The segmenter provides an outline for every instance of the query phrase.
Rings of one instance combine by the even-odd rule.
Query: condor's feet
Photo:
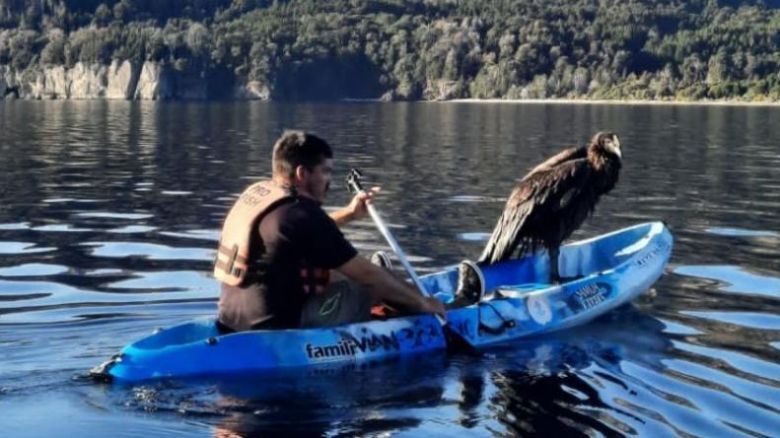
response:
[[[455,297],[449,307],[452,308],[464,307],[481,301],[484,295],[485,282],[480,267],[475,263],[469,260],[463,260],[458,268],[458,282],[457,289],[455,293]]]

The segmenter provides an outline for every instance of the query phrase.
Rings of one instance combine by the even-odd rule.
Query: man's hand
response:
[[[357,255],[337,269],[340,272],[363,287],[375,300],[397,305],[411,313],[435,313],[444,316],[446,312],[445,304],[434,298],[424,296],[410,284],[397,278],[390,272],[371,263],[360,255]]]
[[[370,189],[356,194],[346,208],[350,215],[352,220],[362,219],[364,217],[368,214],[367,204],[372,202],[376,194],[380,191],[380,187],[373,187]]]
[[[340,227],[354,220],[363,218],[367,215],[368,211],[367,205],[372,201],[375,195],[381,189],[378,187],[372,187],[370,190],[356,194],[347,206],[339,210],[331,212],[329,215],[336,223]]]

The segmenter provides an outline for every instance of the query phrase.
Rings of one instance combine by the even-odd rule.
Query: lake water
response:
[[[0,432],[4,436],[133,436],[328,435],[470,436],[560,434],[667,436],[778,436],[780,421],[780,107],[621,106],[489,104],[400,104],[140,103],[87,101],[0,103]],[[221,222],[233,197],[254,180],[269,175],[271,145],[285,127],[312,130],[330,141],[336,151],[336,179],[327,204],[340,206],[349,199],[340,182],[349,166],[361,167],[368,181],[384,187],[377,206],[421,273],[477,256],[515,180],[548,155],[588,139],[595,132],[605,128],[619,133],[625,160],[620,182],[575,237],[590,236],[644,221],[664,220],[675,235],[675,248],[665,276],[631,306],[623,307],[582,328],[498,347],[482,357],[433,355],[340,374],[285,373],[236,381],[172,382],[127,386],[98,384],[84,378],[86,371],[132,341],[163,327],[216,312],[217,285],[209,274]],[[387,247],[369,220],[344,230],[363,253]]]

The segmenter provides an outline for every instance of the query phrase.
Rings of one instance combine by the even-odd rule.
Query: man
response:
[[[234,204],[223,226],[214,273],[222,283],[218,324],[224,332],[258,329],[328,326],[368,320],[372,304],[382,301],[409,312],[426,312],[444,314],[444,305],[436,299],[425,297],[408,284],[360,256],[337,227],[365,215],[374,192],[357,194],[346,208],[328,215],[321,207],[330,186],[333,154],[329,144],[314,135],[296,131],[284,133],[274,146],[272,160],[273,173],[272,180],[259,182],[249,187]],[[331,270],[335,270],[352,281],[331,282]]]

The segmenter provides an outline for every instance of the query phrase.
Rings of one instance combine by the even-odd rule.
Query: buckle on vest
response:
[[[235,261],[238,254],[239,248],[238,244],[234,244],[231,250],[230,256],[227,262],[227,265],[225,271],[234,276],[239,277],[240,276],[234,273],[236,271],[240,272],[241,270],[238,268],[234,268]]]

